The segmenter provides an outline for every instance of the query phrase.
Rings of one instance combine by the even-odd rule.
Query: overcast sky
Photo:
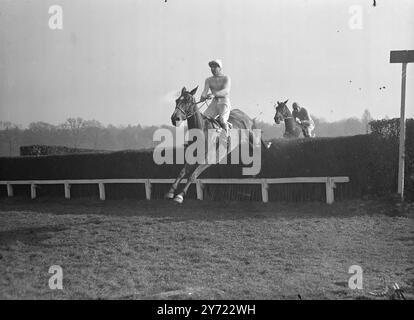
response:
[[[169,123],[175,94],[185,85],[189,89],[199,85],[198,98],[205,78],[211,74],[206,62],[214,58],[220,58],[224,65],[223,71],[232,78],[231,102],[233,106],[241,109],[252,116],[271,123],[274,114],[271,102],[289,98],[290,102],[297,101],[308,108],[312,114],[330,121],[354,116],[360,117],[366,107],[375,118],[399,117],[400,103],[401,65],[389,63],[389,50],[414,49],[414,0],[377,0],[377,7],[372,7],[372,0],[284,0],[125,0],[0,0],[0,120],[13,122],[25,126],[34,121],[44,121],[55,124],[64,122],[67,117],[81,117],[85,119],[95,119],[105,124],[124,125],[131,124],[156,125]],[[407,89],[407,116],[414,117],[414,64],[408,66]],[[49,29],[49,6],[58,4],[63,7],[63,30]],[[349,23],[353,16],[349,11],[351,5],[360,5],[362,9],[362,29],[351,29]]]

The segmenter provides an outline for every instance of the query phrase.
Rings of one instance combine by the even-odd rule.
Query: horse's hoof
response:
[[[169,193],[165,194],[165,198],[168,199],[173,199],[174,197],[174,193],[172,192],[167,192]]]
[[[181,204],[181,202],[182,204],[184,199],[183,196],[180,194],[179,194],[174,197],[174,201]]]

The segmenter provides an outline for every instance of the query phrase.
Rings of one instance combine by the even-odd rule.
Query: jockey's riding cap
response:
[[[222,67],[222,61],[218,59],[216,59],[211,61],[207,64],[211,67],[214,65],[216,65],[220,67],[221,69]]]

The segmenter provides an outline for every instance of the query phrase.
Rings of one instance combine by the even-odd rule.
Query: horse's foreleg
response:
[[[200,174],[210,166],[212,165],[210,164],[202,164],[198,166],[197,166],[188,179],[187,183],[186,184],[179,193],[175,196],[174,201],[179,202],[177,203],[182,203],[190,185],[194,182]]]
[[[183,168],[180,172],[178,176],[170,188],[168,192],[165,196],[165,198],[169,199],[173,199],[176,191],[179,185],[180,181],[184,178],[187,173],[189,167],[190,166],[186,163]]]

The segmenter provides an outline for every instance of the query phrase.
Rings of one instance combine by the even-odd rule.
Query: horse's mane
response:
[[[287,110],[286,111],[290,117],[291,115],[292,117],[292,113],[288,106],[285,104],[283,104],[283,110]]]
[[[212,128],[220,127],[220,125],[216,119],[208,118],[202,114],[202,113],[195,104],[193,108],[194,115],[187,119],[188,129],[198,128],[202,130]],[[243,129],[252,128],[253,123],[254,123],[252,119],[244,112],[239,109],[232,109],[230,112],[229,119],[228,121],[232,123],[233,127]]]

